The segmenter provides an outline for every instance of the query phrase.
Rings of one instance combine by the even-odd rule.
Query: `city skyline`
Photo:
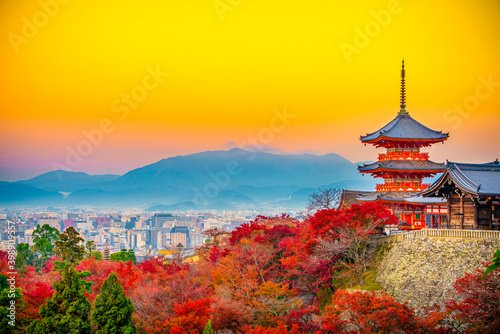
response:
[[[404,57],[407,71],[407,109],[412,117],[431,128],[450,133],[449,141],[432,149],[434,161],[489,162],[499,157],[496,133],[500,118],[500,47],[498,40],[500,5],[497,1],[428,3],[413,1],[312,2],[282,1],[270,3],[262,1],[214,1],[190,3],[155,1],[145,4],[113,1],[103,4],[96,1],[78,2],[48,0],[1,3],[0,40],[0,120],[4,126],[0,136],[0,180],[12,181],[29,178],[59,168],[95,174],[121,174],[168,157],[256,144],[290,152],[337,153],[353,162],[376,160],[376,152],[361,144],[358,136],[375,131],[395,117],[399,109],[399,70]],[[68,164],[69,151],[85,152]]]

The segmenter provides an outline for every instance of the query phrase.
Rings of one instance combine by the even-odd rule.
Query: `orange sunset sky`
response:
[[[353,162],[376,159],[377,150],[360,144],[359,136],[377,130],[395,117],[399,109],[400,61],[405,58],[407,81],[407,109],[415,119],[433,129],[450,132],[450,139],[430,149],[433,161],[487,162],[499,157],[500,93],[500,0],[391,1],[313,0],[147,0],[84,0],[2,0],[0,6],[0,180],[12,181],[35,176],[61,166],[91,174],[120,173],[172,156],[210,150],[227,149],[261,135],[260,143],[289,152],[338,153]],[[275,119],[277,110],[293,115],[284,126]],[[84,153],[77,158],[68,155],[79,150]],[[89,142],[85,133],[94,134],[94,143]]]

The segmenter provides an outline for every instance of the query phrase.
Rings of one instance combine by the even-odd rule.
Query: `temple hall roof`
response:
[[[416,204],[423,204],[427,205],[432,204],[446,204],[447,202],[445,198],[439,197],[422,197],[421,195],[417,195],[406,199],[406,202]]]
[[[432,196],[433,193],[440,189],[445,182],[445,180],[449,180],[454,183],[457,187],[470,194],[486,196],[500,196],[500,165],[497,158],[497,161],[481,164],[476,164],[449,162],[445,165],[446,169],[445,173],[427,189],[422,192],[422,196]]]
[[[411,198],[411,197],[415,196],[415,192],[372,192],[372,193],[365,195],[357,197],[357,200],[363,202],[377,201],[382,200],[380,201],[395,202],[405,202],[407,198]]]
[[[445,140],[449,137],[449,133],[444,133],[441,131],[435,131],[423,125],[414,119],[408,114],[399,113],[395,119],[380,129],[365,136],[360,136],[360,140],[363,142],[373,142],[382,138],[390,140],[392,139],[397,140],[423,140],[440,141]]]
[[[358,196],[356,199],[361,202],[381,201],[392,202],[405,202],[411,204],[423,205],[436,204],[446,204],[446,200],[442,198],[426,198],[416,194],[415,192],[371,192],[373,193]]]
[[[343,189],[342,191],[341,198],[339,205],[339,207],[349,207],[353,204],[357,204],[357,197],[367,195],[373,193],[370,191],[365,191],[347,190]]]

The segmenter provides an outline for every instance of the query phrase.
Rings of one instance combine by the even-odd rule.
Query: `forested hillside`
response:
[[[376,290],[380,288],[374,280],[374,269],[379,251],[372,237],[379,232],[382,225],[397,223],[397,218],[381,205],[371,203],[338,210],[321,210],[301,220],[288,216],[260,217],[249,224],[244,224],[228,235],[219,230],[206,231],[210,242],[196,250],[198,261],[190,263],[179,258],[172,262],[161,258],[152,258],[137,265],[133,252],[124,251],[111,255],[111,261],[104,261],[91,243],[83,245],[77,231],[70,227],[60,234],[46,224],[34,231],[34,245],[19,244],[16,251],[0,252],[1,309],[1,333],[186,333],[235,333],[258,334],[311,333],[495,333],[500,329],[498,301],[500,294],[500,280],[497,270],[482,277],[482,272],[468,274],[456,282],[455,289],[462,298],[458,301],[450,301],[443,310],[437,307],[424,310],[425,316],[420,317],[407,305],[396,302],[392,297],[380,291],[376,293],[362,290]],[[10,300],[15,300],[15,317],[6,317],[13,314]],[[16,275],[12,275],[14,258]]]

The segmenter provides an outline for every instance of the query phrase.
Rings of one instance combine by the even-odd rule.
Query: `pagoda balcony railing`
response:
[[[387,152],[389,153],[385,153],[379,154],[379,161],[396,160],[421,161],[427,161],[429,158],[429,154],[427,153],[413,152]]]
[[[385,192],[389,191],[396,192],[419,192],[424,190],[430,186],[430,185],[431,184],[427,183],[416,184],[412,182],[404,182],[400,183],[393,183],[377,184],[376,189],[377,192]]]

